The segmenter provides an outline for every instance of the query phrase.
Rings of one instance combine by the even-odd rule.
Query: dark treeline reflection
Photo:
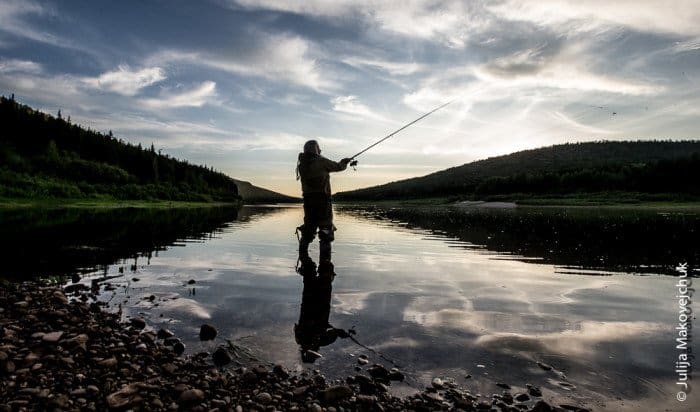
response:
[[[389,208],[343,207],[344,211],[376,219],[387,220],[412,228],[426,229],[437,235],[455,239],[466,243],[464,247],[485,248],[490,251],[528,258],[522,260],[571,267],[598,270],[649,273],[673,273],[675,266],[682,262],[688,262],[693,268],[700,260],[700,215],[696,212],[663,212],[647,209],[520,207],[513,209],[493,209],[446,207],[442,208]]]
[[[2,232],[0,247],[2,258],[0,277],[19,280],[40,276],[60,276],[92,271],[126,258],[150,257],[153,253],[188,239],[203,239],[214,235],[234,222],[248,220],[252,213],[261,213],[248,208],[239,209],[228,207],[203,207],[197,208],[157,209],[139,208],[95,209],[70,208],[60,209],[0,209],[0,225]]]

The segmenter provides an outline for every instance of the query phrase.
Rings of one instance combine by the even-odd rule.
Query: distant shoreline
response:
[[[123,200],[101,199],[41,199],[19,198],[0,198],[0,209],[21,208],[102,208],[106,209],[129,208],[187,208],[210,207],[239,207],[245,204],[243,201],[229,202],[222,202],[218,201],[208,202],[180,201],[158,200]]]

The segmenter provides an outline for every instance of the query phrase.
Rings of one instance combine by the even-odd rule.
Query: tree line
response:
[[[423,198],[428,197],[451,197],[469,199],[482,199],[492,197],[518,197],[579,194],[584,197],[592,193],[623,192],[643,194],[655,199],[695,199],[700,197],[700,181],[697,177],[700,170],[700,140],[667,141],[648,141],[605,141],[563,144],[490,158],[443,170],[425,176],[337,194],[338,200]]]
[[[71,123],[70,118],[64,119],[60,112],[55,117],[16,102],[13,96],[9,98],[2,96],[0,100],[0,119],[2,123],[0,138],[0,197],[63,198],[154,199],[200,201],[240,201],[235,181],[226,175],[206,166],[191,164],[156,151],[153,145],[148,148],[126,142],[115,137],[112,132],[102,133]]]

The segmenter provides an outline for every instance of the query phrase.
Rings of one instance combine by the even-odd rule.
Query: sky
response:
[[[324,156],[337,160],[353,154],[424,113],[454,98],[454,103],[360,156],[358,169],[333,175],[333,191],[354,189],[425,174],[480,159],[559,143],[598,140],[662,139],[697,139],[700,128],[700,0],[649,1],[641,0],[492,0],[488,1],[392,0],[279,1],[265,0],[60,1],[2,0],[0,4],[0,93],[54,115],[59,110],[72,122],[156,149],[197,164],[206,164],[235,178],[291,195],[301,194],[294,173],[297,155],[307,139],[318,139]]]

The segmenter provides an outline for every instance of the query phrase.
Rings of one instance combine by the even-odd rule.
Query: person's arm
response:
[[[345,158],[338,162],[333,161],[324,157],[323,158],[323,164],[325,169],[329,172],[337,172],[345,170],[350,160],[349,158]]]

